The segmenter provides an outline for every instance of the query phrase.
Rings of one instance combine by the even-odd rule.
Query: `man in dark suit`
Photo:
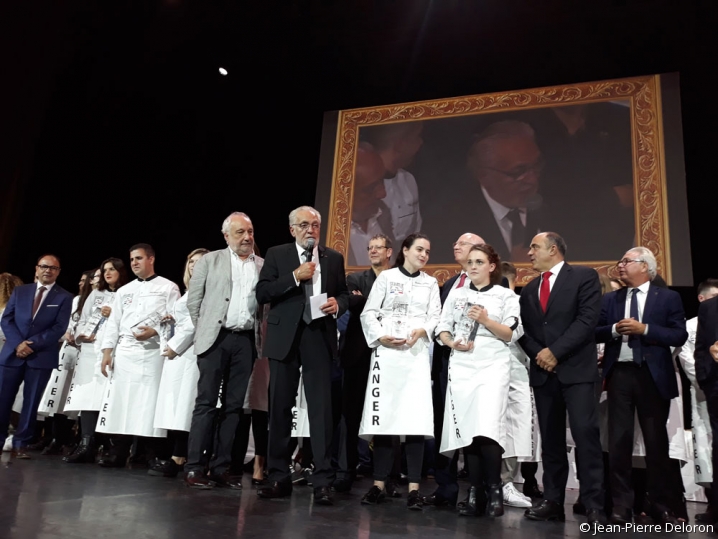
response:
[[[439,452],[442,434],[448,378],[448,365],[451,348],[445,346],[436,341],[434,345],[432,361],[432,374],[433,384],[432,389],[434,413],[435,449],[435,479],[437,487],[434,493],[424,498],[424,503],[428,505],[441,506],[445,505],[456,506],[459,490],[457,475],[457,469],[458,451],[454,453],[453,458],[449,458]],[[483,238],[473,233],[463,233],[453,244],[453,253],[456,263],[460,265],[461,271],[445,282],[442,287],[440,296],[442,307],[452,289],[465,286],[467,277],[465,269],[469,253],[474,245],[485,243]]]
[[[308,409],[311,440],[315,469],[313,473],[314,503],[331,505],[330,487],[334,477],[331,461],[332,426],[331,375],[333,358],[337,357],[337,333],[336,316],[340,316],[347,308],[348,298],[343,256],[334,250],[316,245],[320,236],[321,216],[313,207],[301,206],[289,214],[290,233],[297,241],[268,249],[256,288],[257,300],[260,304],[270,303],[264,353],[270,360],[270,408],[268,462],[270,486],[258,490],[258,495],[263,498],[285,497],[291,493],[292,487],[289,468],[291,457],[289,450],[292,418],[291,410],[295,403],[301,366]],[[327,299],[319,306],[324,316],[313,318],[309,299],[325,292]]]
[[[347,318],[344,337],[340,344],[340,359],[343,372],[342,395],[342,412],[346,429],[345,438],[340,448],[340,477],[334,484],[334,489],[339,492],[350,490],[355,476],[359,459],[358,450],[358,435],[363,411],[366,388],[370,369],[371,350],[367,344],[360,321],[360,317],[372,287],[379,273],[389,268],[393,252],[391,239],[382,233],[369,239],[367,250],[372,267],[361,272],[350,273],[347,277],[347,286],[351,294],[348,299],[348,312],[343,315]]]
[[[695,364],[696,378],[705,395],[713,438],[712,455],[712,463],[714,478],[711,490],[711,497],[708,512],[696,516],[696,520],[704,523],[713,524],[718,523],[718,485],[714,477],[718,473],[718,445],[716,438],[718,431],[718,297],[703,301],[699,307],[695,349]]]
[[[598,378],[597,357],[594,334],[600,311],[601,290],[597,271],[565,263],[566,245],[561,236],[551,231],[535,235],[530,245],[529,256],[534,270],[542,273],[523,288],[520,300],[524,336],[519,341],[530,360],[530,384],[533,388],[542,442],[544,500],[540,505],[526,510],[525,517],[534,520],[564,520],[564,498],[569,469],[566,451],[566,414],[567,410],[572,435],[575,439],[581,498],[586,508],[589,523],[599,522],[603,505],[603,468],[594,385]]]
[[[527,123],[510,120],[493,123],[475,137],[468,153],[466,171],[449,194],[451,198],[452,218],[447,222],[445,214],[440,214],[431,228],[433,240],[439,248],[437,260],[447,260],[450,256],[447,248],[457,233],[467,229],[478,229],[488,244],[492,245],[502,260],[527,261],[526,253],[529,239],[536,233],[541,231],[544,211],[538,195],[540,176],[543,164],[542,155],[534,139],[533,129]]]
[[[14,435],[12,455],[17,458],[30,458],[25,449],[33,435],[38,407],[52,370],[58,367],[59,357],[59,340],[67,330],[72,308],[72,295],[55,283],[60,271],[60,261],[56,256],[48,254],[39,258],[36,268],[36,283],[17,287],[13,292],[4,311],[1,322],[6,342],[0,354],[0,440],[7,436],[10,414],[15,397],[22,382],[24,382],[23,406],[18,427]]]
[[[605,295],[596,334],[596,341],[606,343],[603,361],[603,373],[608,393],[610,485],[613,502],[612,523],[623,524],[631,522],[634,497],[631,481],[632,456],[634,443],[634,415],[638,416],[646,446],[647,488],[652,505],[652,515],[658,523],[676,523],[673,511],[682,502],[680,486],[666,480],[673,465],[669,457],[669,443],[666,427],[671,399],[679,395],[671,347],[681,347],[688,337],[683,306],[678,293],[652,284],[657,268],[655,257],[648,248],[636,247],[626,252],[618,265],[620,278],[628,287]]]

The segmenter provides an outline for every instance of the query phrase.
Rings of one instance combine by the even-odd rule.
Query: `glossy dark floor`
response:
[[[313,506],[310,487],[297,487],[289,500],[259,500],[247,474],[242,492],[225,490],[197,491],[186,488],[181,480],[149,477],[144,470],[103,469],[93,465],[66,465],[57,457],[36,456],[32,460],[10,461],[8,453],[3,453],[0,471],[0,539],[97,539],[185,539],[251,537],[330,539],[334,538],[453,537],[548,538],[588,536],[579,532],[579,526],[584,520],[571,514],[571,505],[577,493],[570,491],[567,495],[567,521],[563,523],[539,523],[526,520],[521,509],[507,508],[506,516],[496,519],[458,517],[453,510],[426,508],[420,512],[407,511],[405,498],[370,507],[360,505],[359,500],[371,484],[367,479],[357,482],[350,494],[336,494],[334,507]],[[704,505],[689,503],[691,522],[696,511],[704,511]],[[433,490],[433,481],[422,486],[427,495]],[[668,534],[652,534],[657,537]]]

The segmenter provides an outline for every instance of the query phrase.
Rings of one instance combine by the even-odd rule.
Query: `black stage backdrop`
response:
[[[362,2],[328,0],[241,2],[190,0],[42,3],[31,1],[1,7],[3,91],[0,137],[0,268],[30,280],[37,255],[55,251],[64,261],[59,283],[74,292],[80,272],[111,256],[127,257],[129,245],[143,241],[156,246],[158,272],[179,282],[186,254],[196,247],[222,248],[221,221],[232,210],[246,211],[253,219],[260,248],[288,241],[287,214],[294,206],[314,203],[324,111],[658,73],[679,72],[694,282],[718,274],[712,245],[718,188],[714,162],[718,146],[715,59],[718,54],[718,35],[713,27],[718,8],[713,1],[615,0],[595,3],[555,0],[533,3],[510,1],[421,0]],[[696,313],[692,289],[681,288],[689,317]]]

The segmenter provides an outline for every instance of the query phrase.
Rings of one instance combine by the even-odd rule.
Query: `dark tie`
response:
[[[460,277],[459,282],[456,288],[462,288],[464,285],[466,278],[467,273],[462,273]]]
[[[313,291],[313,277],[304,281],[303,282],[305,297],[305,306],[303,314],[303,320],[306,324],[310,324],[312,321],[310,299],[312,295]],[[312,256],[312,252],[308,250],[304,250],[303,254],[305,262],[310,261]]]
[[[37,291],[34,301],[33,306],[33,318],[34,318],[39,308],[44,295],[44,293],[47,289],[43,286],[41,286]]]
[[[512,224],[511,233],[511,243],[512,247],[525,246],[525,228],[521,219],[520,210],[514,207],[508,214],[509,219]]]
[[[552,275],[552,272],[548,271],[542,273],[542,280],[540,288],[540,302],[542,309],[544,313],[546,312],[549,299],[550,295],[550,284],[549,279]]]
[[[633,356],[633,360],[636,364],[641,365],[643,361],[641,351],[640,335],[630,335],[628,341],[628,345],[632,350]],[[638,306],[637,295],[640,289],[635,288],[631,289],[630,318],[640,321]]]

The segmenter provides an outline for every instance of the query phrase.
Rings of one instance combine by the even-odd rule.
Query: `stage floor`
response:
[[[0,472],[0,538],[5,539],[219,539],[235,537],[341,539],[379,537],[383,539],[406,537],[485,537],[545,539],[563,537],[591,536],[594,532],[581,533],[578,526],[586,520],[571,514],[571,506],[577,494],[574,490],[567,492],[566,523],[542,523],[529,521],[523,517],[523,509],[508,508],[504,516],[496,519],[459,517],[452,509],[427,507],[421,513],[406,510],[404,497],[371,508],[360,505],[359,500],[372,483],[367,479],[358,481],[350,494],[335,494],[335,506],[313,506],[310,486],[296,487],[291,498],[283,500],[259,500],[250,484],[250,476],[245,474],[244,491],[215,490],[197,491],[186,488],[180,478],[167,479],[148,476],[145,470],[103,469],[95,465],[67,465],[57,457],[43,457],[38,454],[33,460],[10,461],[8,452],[2,454]],[[705,511],[705,504],[688,503],[692,525],[695,513]],[[641,533],[645,537],[675,537],[676,533]],[[429,495],[434,487],[433,480],[422,484],[422,492]],[[687,537],[705,533],[682,533]]]

